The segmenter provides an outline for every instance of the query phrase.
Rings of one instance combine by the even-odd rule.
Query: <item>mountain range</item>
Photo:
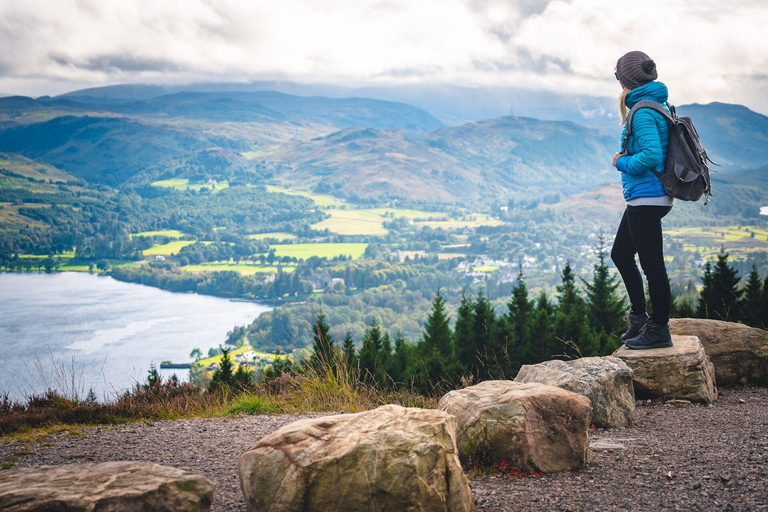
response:
[[[204,174],[221,179],[243,179],[260,182],[272,180],[302,188],[333,192],[352,199],[368,200],[386,197],[432,202],[463,203],[558,192],[568,197],[616,177],[608,161],[618,146],[618,135],[599,130],[602,120],[588,127],[568,120],[547,120],[511,114],[458,124],[445,123],[446,115],[435,115],[418,106],[372,98],[304,96],[256,89],[264,83],[187,86],[193,91],[172,87],[125,85],[76,91],[54,98],[0,97],[0,151],[20,154],[58,167],[83,179],[116,187],[170,178]],[[758,168],[768,164],[768,118],[738,104],[680,105],[678,113],[692,117],[711,158],[722,165],[723,171]],[[557,113],[561,104],[580,112],[607,112],[599,101],[588,106],[584,98],[560,98],[549,109]],[[443,94],[468,94],[464,89],[447,87]],[[301,84],[282,83],[282,89],[305,90]]]

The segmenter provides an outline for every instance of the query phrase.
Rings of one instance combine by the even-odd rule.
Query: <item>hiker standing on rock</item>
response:
[[[627,205],[618,228],[611,253],[611,258],[622,276],[631,304],[628,329],[620,338],[630,349],[644,349],[670,347],[672,343],[668,325],[671,302],[671,293],[663,253],[661,219],[670,212],[675,198],[668,196],[661,181],[652,171],[664,172],[669,133],[668,123],[660,113],[644,108],[636,110],[626,147],[626,153],[615,153],[612,163],[621,174],[624,195]],[[615,75],[623,89],[619,99],[619,108],[623,127],[621,139],[625,136],[628,111],[639,101],[648,100],[659,103],[667,110],[668,89],[665,84],[656,80],[658,75],[654,61],[641,51],[631,51],[619,58],[616,65]],[[637,254],[648,284],[653,313],[651,318],[647,314],[643,282],[635,260]]]

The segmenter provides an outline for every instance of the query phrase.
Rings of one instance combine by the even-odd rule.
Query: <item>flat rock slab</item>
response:
[[[622,428],[630,425],[631,417],[635,407],[635,399],[632,380],[632,371],[621,358],[609,357],[588,357],[565,361],[561,360],[546,361],[535,365],[524,365],[514,380],[518,382],[537,382],[562,388],[590,398],[592,408],[592,422],[596,427],[613,428]]]
[[[621,443],[603,440],[596,440],[589,443],[589,449],[597,451],[608,451],[625,450],[625,446]]]
[[[0,510],[11,512],[44,511],[118,511],[125,512],[180,511],[206,511],[210,509],[213,497],[213,484],[204,477],[174,468],[145,462],[124,461],[93,464],[65,465],[0,472]]]
[[[241,486],[249,510],[263,512],[314,511],[414,511],[463,512],[473,510],[474,504],[469,483],[461,468],[456,445],[456,420],[446,412],[387,405],[368,412],[330,416],[294,422],[261,439],[253,448],[239,455],[238,464]]]
[[[681,399],[710,404],[717,399],[717,392],[714,368],[701,343],[696,336],[682,336],[672,335],[673,346],[668,348],[643,350],[633,350],[624,346],[618,349],[613,355],[622,359],[633,371],[633,379],[635,394],[642,398],[660,397]]]
[[[677,335],[690,335],[697,336],[703,345],[714,366],[718,386],[753,385],[768,386],[768,331],[736,323],[714,320],[682,318],[684,319],[670,319],[670,333]]]
[[[591,416],[591,405],[588,398],[558,387],[537,383],[523,383],[499,380],[482,382],[476,385],[447,393],[439,402],[438,408],[455,416],[458,420],[457,443],[461,457],[466,461],[489,462],[494,463],[504,461],[511,467],[529,471],[556,472],[583,467],[587,460],[588,450],[588,432]]]

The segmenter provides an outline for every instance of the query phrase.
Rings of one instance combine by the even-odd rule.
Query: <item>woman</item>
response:
[[[630,349],[645,349],[671,347],[672,343],[668,325],[671,293],[663,256],[662,231],[661,219],[671,211],[674,199],[666,194],[661,181],[650,169],[663,173],[669,132],[667,121],[658,113],[649,109],[639,109],[634,115],[631,135],[628,140],[626,154],[615,153],[612,163],[621,174],[624,195],[627,205],[618,229],[611,253],[611,258],[622,276],[631,304],[628,329],[620,338]],[[650,100],[660,103],[667,110],[668,89],[662,82],[656,81],[658,75],[654,61],[641,51],[631,51],[617,61],[615,75],[623,88],[619,101],[623,140],[626,129],[626,119],[629,109],[639,101]],[[647,313],[643,282],[635,261],[637,253],[648,284],[653,313],[650,319]]]

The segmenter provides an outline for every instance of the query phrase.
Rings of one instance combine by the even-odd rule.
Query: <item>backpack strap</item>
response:
[[[628,139],[632,132],[632,124],[636,111],[642,108],[647,108],[655,111],[662,115],[670,124],[675,123],[677,118],[674,106],[668,104],[670,112],[663,108],[663,106],[657,102],[648,100],[643,100],[634,105],[628,114],[626,122],[625,135],[622,141],[622,153],[626,152],[627,148]],[[674,114],[670,114],[671,111]]]

